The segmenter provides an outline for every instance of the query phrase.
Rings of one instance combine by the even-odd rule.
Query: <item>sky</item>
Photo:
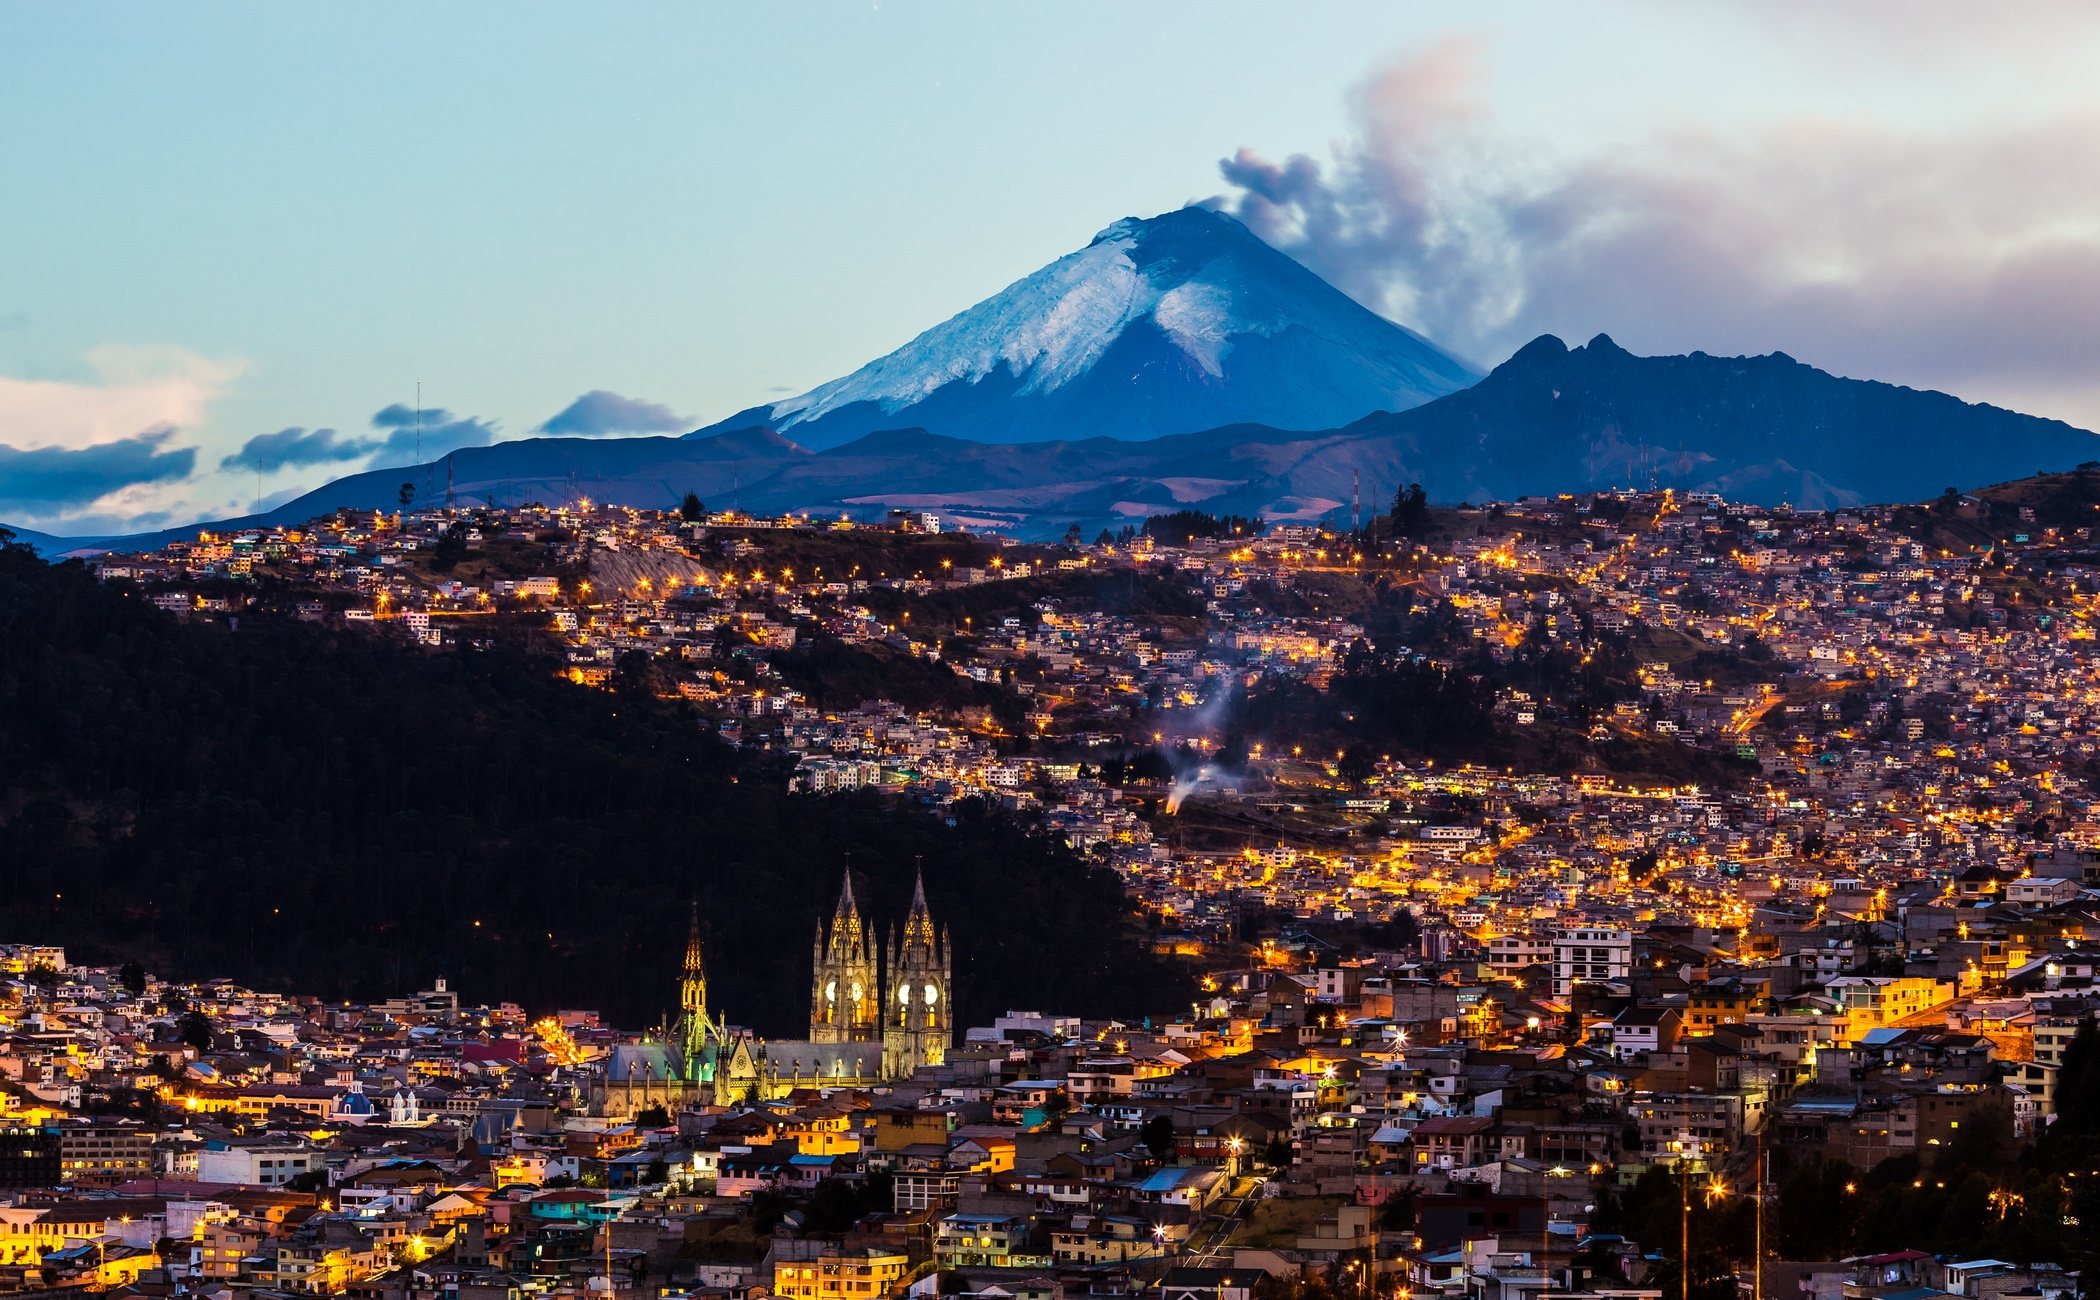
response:
[[[270,505],[342,474],[413,458],[416,388],[422,383],[422,452],[530,435],[680,432],[843,375],[1087,240],[1114,220],[1203,201],[1226,209],[1369,305],[1484,366],[1549,330],[1575,342],[1604,330],[1634,352],[1786,353],[1843,374],[1933,387],[2100,429],[2100,37],[2100,9],[2069,5],[1524,3],[778,4],[35,4],[0,0],[0,521],[70,535],[158,527]]]

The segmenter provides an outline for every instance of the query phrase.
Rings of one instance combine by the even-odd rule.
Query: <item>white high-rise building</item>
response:
[[[1556,997],[1567,997],[1577,982],[1623,980],[1629,976],[1632,962],[1632,932],[1626,929],[1576,927],[1557,930],[1553,940],[1553,992]]]

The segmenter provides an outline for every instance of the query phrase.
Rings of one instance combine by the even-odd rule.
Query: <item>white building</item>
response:
[[[1577,982],[1624,980],[1629,976],[1632,962],[1632,933],[1625,929],[1580,927],[1557,930],[1553,940],[1553,992],[1556,997],[1567,997]]]
[[[301,1176],[324,1168],[323,1154],[320,1150],[293,1143],[275,1143],[228,1145],[211,1144],[197,1153],[197,1176],[199,1181],[269,1187],[281,1186]]]

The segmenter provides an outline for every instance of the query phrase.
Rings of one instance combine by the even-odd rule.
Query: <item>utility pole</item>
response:
[[[1762,1278],[1764,1223],[1764,1208],[1767,1173],[1767,1163],[1764,1144],[1764,1130],[1761,1124],[1757,1137],[1757,1184],[1755,1196],[1756,1215],[1755,1220],[1755,1256],[1752,1300],[1763,1300]]]

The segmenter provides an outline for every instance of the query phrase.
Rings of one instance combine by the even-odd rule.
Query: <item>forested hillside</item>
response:
[[[689,898],[699,901],[717,1011],[774,1035],[799,1034],[806,1021],[810,936],[831,905],[849,851],[871,923],[894,926],[905,911],[914,857],[923,854],[930,903],[955,936],[960,1024],[981,1021],[1011,1004],[1137,1014],[1186,1004],[1186,978],[1153,957],[1127,917],[1118,883],[1062,848],[972,804],[945,818],[857,797],[787,795],[781,771],[721,747],[689,715],[655,700],[575,688],[515,649],[427,652],[378,634],[335,631],[266,616],[188,625],[70,564],[49,567],[19,548],[0,549],[0,803],[0,937],[64,943],[92,960],[135,958],[171,977],[227,976],[269,987],[349,997],[408,992],[443,974],[470,1000],[518,1000],[533,1009],[593,1005],[631,1025],[673,1010]]]

